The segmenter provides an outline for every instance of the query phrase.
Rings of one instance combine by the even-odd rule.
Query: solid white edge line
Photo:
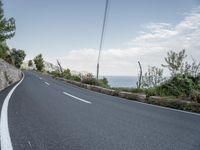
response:
[[[65,92],[62,93],[64,94],[78,100],[86,103],[91,104],[91,102],[86,100],[80,99],[82,98],[77,97]]]
[[[22,79],[16,84],[8,94],[5,99],[3,103],[3,104],[1,112],[0,126],[0,130],[1,138],[0,136],[1,142],[1,150],[13,150],[12,144],[9,131],[8,122],[8,106],[10,98],[15,90],[22,82],[24,78],[24,74],[22,72],[23,76]]]
[[[49,86],[50,84],[47,82],[44,83]]]

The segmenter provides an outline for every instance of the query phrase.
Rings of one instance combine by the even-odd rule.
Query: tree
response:
[[[3,43],[1,43],[0,46],[0,58],[5,59],[7,57],[9,50],[9,49],[5,42]]]
[[[34,59],[34,62],[38,71],[43,71],[44,67],[44,61],[42,55],[43,54],[41,54],[37,55]]]
[[[70,69],[67,69],[60,73],[61,75],[61,77],[63,77],[67,79],[70,79],[71,77],[71,73]],[[60,71],[59,70],[59,72],[60,72]]]
[[[11,56],[14,60],[14,65],[18,68],[20,68],[22,63],[23,63],[23,59],[24,60],[26,55],[24,51],[23,50],[19,50],[13,49],[11,51]]]
[[[28,66],[31,67],[33,66],[33,64],[32,60],[29,60],[28,62]]]
[[[183,69],[184,75],[189,77],[189,76],[193,77],[197,77],[200,73],[200,62],[197,62],[192,56],[192,63],[190,64],[187,62],[185,62],[184,71]]]
[[[178,53],[171,51],[167,53],[167,57],[165,58],[165,62],[168,64],[164,65],[162,63],[162,66],[168,68],[170,71],[172,76],[174,76],[178,74],[182,74],[184,69],[183,70],[184,64],[184,59],[188,56],[185,54],[185,50],[183,50]]]
[[[4,13],[2,1],[0,0],[0,58],[1,58],[5,60],[9,63],[14,64],[13,59],[10,54],[8,46],[6,44],[6,40],[12,38],[14,36],[16,27],[15,25],[15,21],[14,18],[11,18],[7,20],[4,16]]]
[[[14,18],[9,18],[8,20],[4,17],[4,13],[2,1],[0,0],[0,44],[6,40],[11,38],[15,35],[15,31],[16,27]]]
[[[148,88],[155,87],[161,84],[165,79],[164,77],[163,79],[163,69],[158,68],[154,66],[153,67],[149,66],[148,70],[142,78],[142,82],[141,86],[144,88]]]
[[[57,63],[59,67],[59,71],[62,73],[63,73],[63,69],[60,62],[59,61],[58,59],[57,62]]]

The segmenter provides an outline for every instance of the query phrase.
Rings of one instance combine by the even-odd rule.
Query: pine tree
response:
[[[12,38],[15,34],[16,25],[15,24],[15,20],[14,18],[10,18],[7,20],[4,16],[3,4],[1,0],[0,1],[0,43],[4,42],[8,39]]]

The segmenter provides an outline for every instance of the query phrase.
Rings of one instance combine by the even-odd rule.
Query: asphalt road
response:
[[[10,99],[8,107],[8,122],[9,134],[11,139],[13,150],[200,150],[200,115],[191,114],[157,107],[123,99],[94,92],[55,80],[50,77],[39,74],[35,72],[25,72],[25,77],[21,84],[15,90]],[[0,100],[1,108],[5,97],[12,87],[11,87],[0,93]]]

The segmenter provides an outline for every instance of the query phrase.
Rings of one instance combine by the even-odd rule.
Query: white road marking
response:
[[[42,77],[38,78],[41,80],[42,80]]]
[[[48,82],[44,82],[45,84],[49,86],[50,84]]]
[[[23,76],[20,82],[14,86],[10,92],[9,92],[4,101],[1,112],[0,127],[0,131],[1,135],[0,140],[1,138],[1,150],[13,150],[12,144],[9,131],[8,122],[8,106],[10,98],[15,90],[22,82],[24,78],[24,73]]]
[[[133,100],[129,101],[133,103],[138,103],[142,105],[148,105],[146,106],[156,107],[161,109],[165,109],[169,111],[172,111],[179,112],[187,114],[200,116],[200,113],[191,112],[189,111],[181,110],[173,108],[161,106],[147,103],[137,101]],[[97,94],[102,95],[109,96],[113,97],[113,96],[106,94],[105,94],[98,92],[87,89],[80,87],[77,86],[72,84],[69,84],[69,85],[79,89],[84,90]],[[123,101],[125,100],[123,99],[127,100],[129,99],[122,98],[115,96],[114,97]]]
[[[65,92],[62,93],[64,94],[78,100],[84,102],[88,104],[91,104],[91,102],[86,100],[80,99],[82,98],[77,97]]]

